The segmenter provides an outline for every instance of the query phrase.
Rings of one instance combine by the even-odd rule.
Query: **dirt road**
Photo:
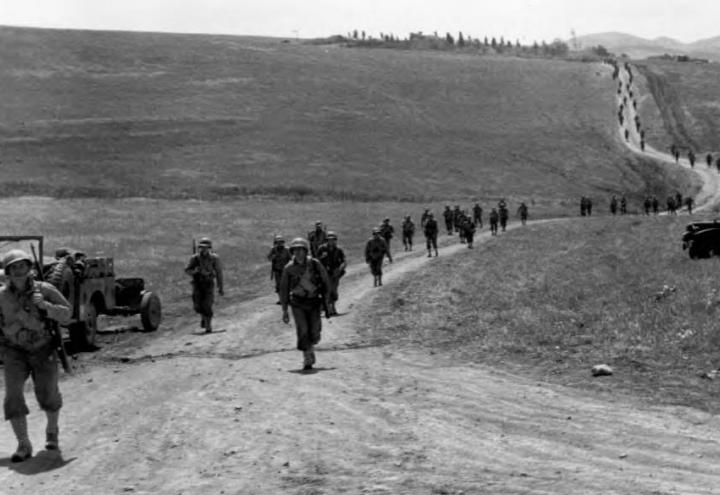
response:
[[[0,444],[7,454],[0,462],[0,493],[106,494],[363,493],[373,494],[532,493],[600,493],[605,494],[720,493],[720,421],[716,416],[681,407],[648,407],[633,399],[593,395],[481,366],[458,365],[424,348],[401,348],[390,342],[366,342],[354,326],[391,285],[431,262],[422,251],[399,254],[385,275],[386,288],[373,289],[365,266],[353,266],[342,284],[341,316],[325,324],[316,373],[300,373],[301,353],[294,349],[293,327],[284,325],[272,296],[237,305],[225,300],[216,325],[218,333],[197,336],[197,321],[192,321],[126,356],[102,360],[60,383],[66,402],[61,419],[61,457],[42,450],[25,463],[11,464],[8,457],[16,445],[9,427],[0,428]],[[31,437],[36,448],[42,448],[44,419],[29,395]],[[481,248],[470,252],[461,245],[443,246],[440,256],[481,256]],[[504,242],[483,233],[477,242]]]

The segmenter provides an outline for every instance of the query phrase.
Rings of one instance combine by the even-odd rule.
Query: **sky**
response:
[[[400,0],[0,0],[0,25],[106,30],[116,30],[227,34],[309,38],[348,33],[355,29],[377,36],[381,33],[390,33],[404,37],[413,32],[462,33],[474,37],[500,37],[524,43],[571,38],[572,31],[579,35],[613,31],[623,32],[650,39],[665,35],[686,43],[720,35],[720,1],[710,0]]]

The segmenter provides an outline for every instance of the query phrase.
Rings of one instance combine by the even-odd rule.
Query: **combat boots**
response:
[[[205,333],[212,333],[212,318],[210,317],[206,317],[205,322]]]
[[[53,412],[46,412],[47,417],[46,438],[46,444],[45,446],[46,450],[59,450],[59,426],[58,428],[59,411],[55,411]]]
[[[10,421],[13,431],[18,441],[18,446],[15,453],[11,456],[11,462],[15,463],[24,461],[28,459],[32,456],[32,446],[29,439],[27,428],[27,420],[25,415],[20,417],[12,418]]]

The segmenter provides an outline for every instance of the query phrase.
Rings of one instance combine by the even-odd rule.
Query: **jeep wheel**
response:
[[[148,291],[143,294],[140,307],[141,322],[144,330],[148,332],[155,331],[159,327],[162,317],[160,297],[153,293]]]
[[[95,347],[95,341],[97,330],[97,309],[93,303],[88,303],[83,314],[78,322],[69,326],[71,342],[76,349],[90,349]]]

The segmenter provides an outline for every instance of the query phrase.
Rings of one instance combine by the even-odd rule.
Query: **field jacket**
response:
[[[0,345],[32,352],[49,345],[51,341],[51,336],[45,325],[45,317],[54,320],[61,324],[67,324],[71,316],[71,310],[70,305],[63,295],[51,284],[30,279],[25,290],[20,290],[10,283],[0,287],[0,329],[3,333],[0,337]],[[49,305],[46,310],[41,310],[32,303],[32,296],[34,291],[39,291]]]
[[[218,256],[214,253],[210,252],[207,256],[203,256],[199,253],[195,254],[191,257],[185,270],[186,273],[193,277],[193,283],[208,284],[212,284],[216,278],[219,291],[223,291],[223,276],[222,267]]]

